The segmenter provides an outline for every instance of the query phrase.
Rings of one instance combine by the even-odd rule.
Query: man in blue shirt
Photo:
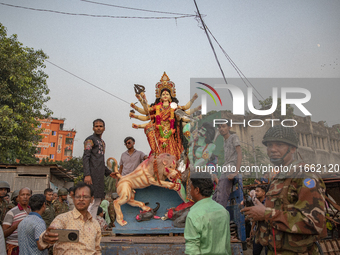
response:
[[[31,208],[32,212],[26,217],[21,221],[18,227],[18,239],[20,248],[19,253],[21,255],[29,255],[33,254],[38,255],[48,255],[48,250],[41,247],[39,243],[39,236],[46,230],[46,226],[44,221],[41,216],[45,210],[46,206],[46,199],[44,195],[40,194],[34,194],[29,200],[29,205]]]
[[[228,211],[221,205],[213,200],[211,197],[213,190],[213,183],[209,173],[199,173],[192,173],[190,178],[192,183],[190,193],[195,203],[191,208],[187,216],[184,233],[185,241],[185,254],[226,254],[231,255],[230,236],[230,219]]]

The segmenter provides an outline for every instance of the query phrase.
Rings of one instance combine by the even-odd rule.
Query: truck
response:
[[[116,225],[109,236],[104,236],[101,242],[102,254],[117,254],[121,255],[130,254],[184,254],[185,247],[184,232],[184,228],[175,228],[171,220],[153,219],[149,221],[137,222],[136,217],[140,209],[124,203],[122,210],[124,217],[128,224],[122,227],[116,223]],[[230,196],[228,205],[226,209],[229,211],[231,221],[237,225],[236,232],[239,241],[231,243],[232,254],[237,255],[241,255],[246,247],[245,216],[241,214],[239,205],[243,199],[243,193],[242,176],[240,175],[234,179],[233,191]],[[177,206],[183,202],[177,192],[160,187],[152,186],[146,188],[137,190],[135,199],[139,201],[148,202],[151,208],[156,207],[156,202],[160,203],[160,207],[157,212],[157,216],[164,216],[168,209]]]

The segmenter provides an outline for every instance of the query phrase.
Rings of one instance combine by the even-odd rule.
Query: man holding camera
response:
[[[54,255],[71,254],[71,253],[84,255],[101,254],[100,239],[101,241],[101,230],[99,224],[96,219],[94,219],[88,211],[88,207],[94,198],[94,191],[90,185],[80,182],[75,187],[75,194],[74,199],[75,209],[69,212],[60,215],[55,218],[48,229],[40,235],[39,242],[42,247],[47,247],[54,244],[53,253]],[[70,231],[68,230],[79,230],[78,242],[74,242],[71,240],[64,242],[59,242],[58,240],[68,238]],[[54,234],[53,229],[64,230]]]

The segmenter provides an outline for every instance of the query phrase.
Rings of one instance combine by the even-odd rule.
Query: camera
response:
[[[245,206],[248,207],[254,206],[254,204],[252,199],[249,195],[245,194],[247,195],[244,195],[245,201]]]
[[[54,233],[58,233],[58,241],[61,242],[79,242],[79,230],[61,229],[51,229],[50,232]]]

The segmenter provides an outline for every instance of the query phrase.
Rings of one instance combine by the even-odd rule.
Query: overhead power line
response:
[[[29,10],[44,12],[56,13],[59,14],[75,16],[81,16],[97,18],[106,18],[125,19],[176,19],[193,17],[193,15],[185,15],[169,17],[150,17],[130,16],[122,16],[102,15],[89,14],[79,13],[73,13],[58,11],[53,10],[41,9],[29,7],[19,6],[0,2],[1,5],[17,8]]]
[[[255,87],[248,79],[243,73],[240,69],[226,52],[217,40],[208,27],[206,27],[208,31],[220,48],[226,57],[229,62],[234,68],[236,72],[237,72],[239,76],[247,87],[249,87],[247,83],[248,82],[260,96],[263,100],[264,98]],[[259,101],[259,100],[255,94],[253,93],[256,99]]]
[[[130,105],[130,103],[123,99],[105,90],[82,78],[59,66],[55,64],[48,60],[45,60],[45,61],[58,68],[62,70],[79,79],[96,88],[116,98]]]
[[[196,0],[194,0],[194,4],[195,4],[198,16],[201,22],[206,35],[213,52],[217,63],[222,74],[224,80],[227,85],[228,83],[225,76],[222,68],[219,61],[215,50],[208,33],[206,27],[206,26],[201,15],[197,5]],[[231,98],[233,98],[231,92],[229,91]]]
[[[94,4],[107,6],[119,8],[133,10],[148,12],[164,14],[176,15],[189,16],[195,17],[197,15],[195,14],[186,14],[180,13],[168,12],[152,10],[144,9],[129,7],[122,6],[110,4],[97,2],[93,1],[85,0],[79,0],[81,1],[90,3]]]
[[[247,87],[249,87],[247,83],[248,82],[263,99],[263,97],[262,96],[251,83],[244,75],[242,72],[233,61],[218,42],[216,38],[213,35],[203,20],[197,5],[196,0],[193,0],[196,7],[197,12],[199,19],[201,22],[206,35],[213,52],[217,63],[222,74],[224,80],[226,84],[228,84],[225,76],[220,63],[217,56],[215,49],[210,38],[209,33],[213,37],[216,43],[217,43],[229,62],[231,64],[238,74]],[[259,100],[255,94],[253,92],[253,94],[258,101],[260,101]],[[231,92],[229,91],[231,98],[233,98]]]

